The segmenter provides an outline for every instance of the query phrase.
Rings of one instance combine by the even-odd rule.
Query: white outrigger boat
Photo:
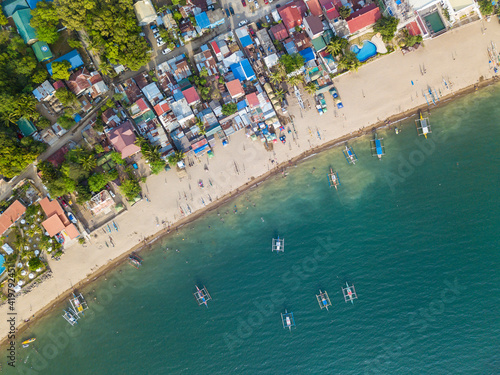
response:
[[[338,188],[339,185],[340,187],[340,182],[339,180],[338,173],[335,171],[330,167],[330,172],[328,175],[329,186],[331,187],[335,187],[336,191]]]
[[[354,285],[349,286],[349,285],[346,281],[346,285],[345,289],[343,286],[342,291],[344,296],[345,302],[346,302],[350,301],[353,305],[353,300],[358,298],[355,290]]]
[[[423,135],[426,139],[427,138],[427,134],[432,133],[429,119],[428,117],[424,118],[421,111],[419,113],[419,118],[415,121],[417,129],[418,134],[419,136]]]
[[[284,245],[285,247],[284,240],[285,242],[284,238],[282,239],[279,238],[279,235],[275,240],[273,237],[272,244],[272,251],[280,252],[284,252]]]
[[[318,296],[317,294],[316,296],[317,300],[320,307],[320,309],[322,309],[326,308],[327,312],[328,310],[328,306],[330,306],[332,305],[328,295],[326,291],[324,291],[322,292],[320,288]]]
[[[281,313],[281,315],[283,326],[284,329],[288,328],[291,332],[291,329],[295,327],[295,323],[293,315],[293,313],[288,313],[286,309],[285,310],[285,314]]]
[[[64,312],[63,317],[70,325],[74,326],[78,322],[79,316],[78,314],[74,312],[71,308],[62,311]]]
[[[343,150],[343,153],[348,163],[348,164],[352,164],[354,165],[357,161],[358,159],[354,151],[350,145],[349,147],[346,143],[345,150]]]
[[[77,295],[73,292],[73,296],[70,300],[70,302],[73,312],[74,312],[78,315],[84,315],[84,311],[88,309],[88,306],[82,294]]]
[[[195,284],[196,291],[194,295],[199,306],[204,305],[208,308],[208,302],[212,299],[205,286],[201,289],[197,286]]]

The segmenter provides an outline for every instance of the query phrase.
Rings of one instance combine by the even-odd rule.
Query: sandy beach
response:
[[[295,97],[286,97],[290,104],[289,111],[295,124],[296,135],[288,134],[286,144],[276,143],[272,152],[267,152],[261,142],[249,140],[242,131],[232,134],[226,147],[218,143],[214,159],[203,158],[187,169],[188,176],[180,180],[174,171],[164,172],[148,178],[142,189],[150,201],[142,200],[115,219],[120,231],[111,233],[116,247],[106,247],[105,242],[110,236],[99,229],[92,233],[90,243],[83,247],[77,243],[67,249],[60,261],[48,260],[54,275],[28,294],[17,297],[15,303],[18,325],[33,315],[40,317],[57,303],[58,299],[65,298],[71,289],[95,279],[120,263],[133,248],[137,249],[166,232],[161,222],[171,223],[171,230],[202,215],[207,209],[213,209],[232,196],[278,172],[286,165],[341,140],[356,136],[373,126],[382,125],[389,119],[394,120],[427,105],[424,95],[430,88],[440,95],[441,103],[469,90],[474,90],[474,85],[491,84],[494,74],[493,65],[488,62],[487,48],[493,43],[500,44],[500,24],[495,21],[488,23],[478,21],[425,42],[425,47],[404,55],[399,51],[386,56],[382,56],[360,68],[358,72],[345,74],[333,80],[344,105],[343,109],[336,111],[331,96],[327,95],[328,112],[320,117],[314,107],[314,98],[304,93],[304,100],[308,100],[312,108],[305,111],[301,110]],[[0,331],[6,335],[9,327],[6,319],[0,319]],[[7,317],[9,305],[0,306],[0,316]],[[182,218],[180,207],[187,215],[189,206],[192,214]],[[198,185],[200,178],[205,186],[202,190]]]

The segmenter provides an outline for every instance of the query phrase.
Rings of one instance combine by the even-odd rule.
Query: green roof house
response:
[[[31,135],[36,132],[36,128],[31,121],[25,118],[26,117],[21,117],[16,123],[18,126],[21,132],[24,137],[27,137]]]
[[[36,41],[36,33],[34,28],[30,25],[30,21],[32,17],[30,9],[21,9],[14,13],[12,17],[20,35],[26,44],[31,44]]]
[[[38,41],[31,46],[39,62],[42,62],[50,59],[54,56],[53,55],[49,47],[46,42]]]
[[[19,10],[25,9],[29,9],[28,5],[26,1],[27,0],[7,0],[2,2],[2,6],[4,13],[6,17],[11,17]]]

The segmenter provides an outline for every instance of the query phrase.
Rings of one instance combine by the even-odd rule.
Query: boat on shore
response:
[[[338,186],[340,186],[340,182],[339,179],[338,174],[335,170],[334,172],[332,167],[330,167],[330,172],[328,175],[328,180],[330,188],[334,186],[336,190],[338,190]]]
[[[383,155],[385,155],[385,147],[383,142],[383,138],[378,138],[377,134],[378,133],[374,132],[374,139],[370,140],[370,143],[372,156],[377,156],[379,160],[381,160]]]
[[[350,145],[349,147],[346,143],[345,150],[344,148],[343,153],[348,163],[348,164],[352,164],[354,165],[357,161],[358,159],[354,151]]]

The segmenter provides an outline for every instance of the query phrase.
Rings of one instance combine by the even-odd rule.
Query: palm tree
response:
[[[95,159],[94,155],[84,155],[79,158],[79,163],[85,171],[89,172],[93,170],[96,167],[97,163],[96,159]]]
[[[295,75],[287,78],[287,83],[292,86],[296,86],[298,84],[303,82],[304,78],[302,75]]]
[[[173,165],[180,161],[182,161],[185,157],[184,153],[181,151],[176,151],[174,154],[169,156],[168,159],[169,164]]]
[[[348,45],[348,41],[346,39],[336,36],[332,38],[330,42],[327,46],[327,52],[329,52],[332,56],[336,56],[343,53],[343,52]]]
[[[199,132],[201,135],[205,135],[206,133],[205,125],[201,118],[197,118],[196,124],[199,130]]]
[[[102,61],[99,67],[99,71],[103,74],[109,76],[113,69],[111,65],[109,63]]]
[[[316,85],[314,83],[310,82],[309,84],[305,85],[304,89],[308,94],[313,95],[316,93]]]
[[[285,92],[282,89],[274,91],[275,94],[277,99],[280,101],[282,101],[285,95]]]
[[[283,80],[283,74],[279,71],[275,71],[277,72],[273,72],[270,77],[270,80],[273,85],[277,85],[281,83]]]

